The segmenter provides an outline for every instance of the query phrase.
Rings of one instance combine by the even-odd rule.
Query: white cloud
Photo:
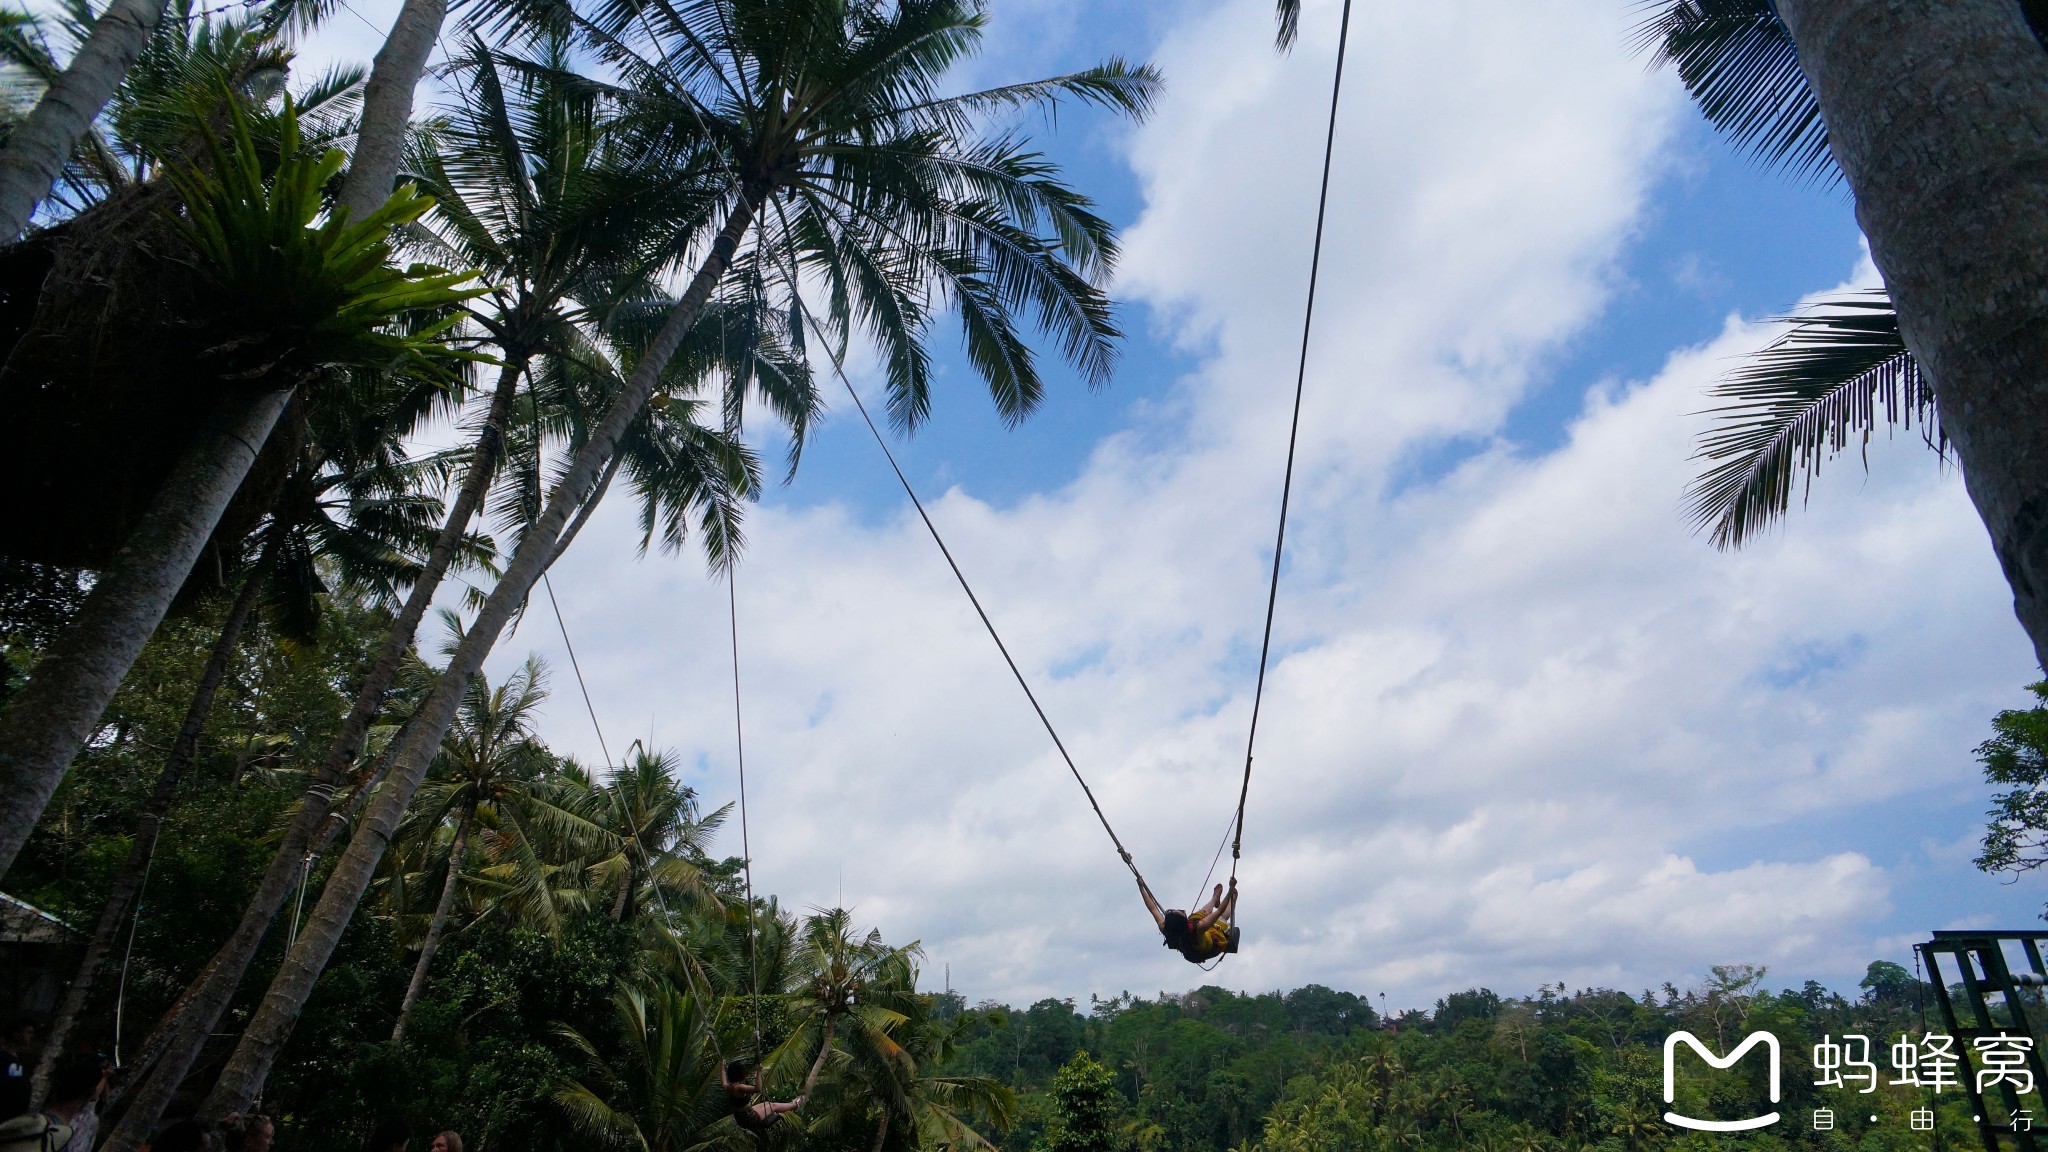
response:
[[[1666,155],[1678,98],[1625,50],[1626,0],[1448,1],[1358,9],[1290,549],[1243,863],[1249,950],[1217,977],[1256,989],[1316,980],[1417,1002],[1473,982],[1521,992],[1543,979],[1639,986],[1737,959],[1832,973],[1860,968],[1894,899],[1888,852],[1803,845],[1798,821],[1969,779],[1966,749],[2030,664],[1984,536],[1962,492],[1913,441],[1874,445],[1868,480],[1845,461],[1783,531],[1738,555],[1717,554],[1687,530],[1681,498],[1704,385],[1763,335],[1738,323],[1645,381],[1597,384],[1557,450],[1534,456],[1496,438],[1545,359],[1595,316]],[[1172,83],[1164,107],[1131,143],[1148,206],[1129,236],[1121,289],[1202,362],[1136,434],[1106,438],[1073,484],[996,509],[956,488],[931,508],[1153,885],[1171,900],[1192,894],[1236,797],[1313,203],[1333,4],[1313,5],[1302,50],[1274,58],[1267,2],[1244,0],[1177,21],[1156,54]],[[915,519],[868,523],[833,504],[757,511],[740,589],[753,838],[761,886],[803,906],[844,898],[894,939],[918,937],[971,993],[1017,997],[1186,986],[1200,977],[1158,946],[1128,878]],[[733,794],[724,594],[687,561],[630,562],[630,508],[616,498],[560,567],[557,585],[613,746],[638,735],[685,751],[715,799]],[[563,748],[595,748],[560,657],[549,735]],[[1395,483],[1415,453],[1457,439],[1476,448],[1445,475]],[[1781,829],[1756,859],[1718,861],[1723,836]],[[555,648],[551,624],[530,620],[501,656]]]

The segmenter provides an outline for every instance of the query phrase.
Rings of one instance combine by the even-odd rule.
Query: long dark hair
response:
[[[1186,912],[1178,909],[1164,911],[1162,931],[1168,945],[1177,949],[1183,948],[1192,943],[1193,939],[1192,929]]]

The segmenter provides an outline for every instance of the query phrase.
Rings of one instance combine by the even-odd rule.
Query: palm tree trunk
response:
[[[798,1095],[802,1097],[808,1097],[814,1089],[827,1057],[830,1052],[836,1026],[836,1017],[828,1014],[822,1032],[819,1052],[809,1070]]]
[[[362,742],[388,690],[494,476],[525,358],[509,352],[456,500],[402,609],[393,621],[339,731],[333,739],[258,888],[234,932],[155,1030],[156,1045],[144,1043],[144,1060],[152,1059],[119,1126],[108,1136],[101,1152],[131,1152],[140,1147],[183,1081],[208,1037],[213,1033],[274,920],[296,883],[315,838],[328,828],[334,795],[348,776]]]
[[[2007,0],[1777,0],[1821,108],[1835,157],[1855,196],[1858,218],[1899,314],[1901,333],[1934,389],[1942,425],[1956,451],[1968,490],[2015,596],[2015,610],[2041,661],[2048,662],[2048,179],[2048,55],[2033,37],[2019,5]]]
[[[393,1044],[401,1041],[411,1013],[425,987],[430,967],[451,912],[458,886],[469,827],[475,811],[473,803],[462,812],[451,846],[446,878],[399,1012],[391,1037]]]
[[[881,1152],[889,1131],[891,1116],[885,1112],[878,1124],[875,1136],[871,1146],[871,1152]]]
[[[246,579],[230,608],[200,676],[180,730],[155,782],[150,802],[139,823],[128,854],[114,884],[94,934],[50,1027],[33,1076],[30,1111],[40,1107],[57,1059],[64,1050],[102,963],[114,946],[121,925],[133,905],[162,826],[204,728],[262,586],[261,573],[280,532],[273,527],[263,555]]]
[[[168,1046],[174,1029],[184,1023],[188,1006],[204,987],[204,975],[187,986],[141,1044],[123,1070],[128,1075],[113,1082],[103,1101],[105,1114],[112,1115],[115,1107],[155,1066],[158,1059]],[[302,860],[302,866],[308,868],[331,844],[339,830],[355,819],[389,767],[389,754],[380,757],[370,772],[359,774],[351,786],[347,800],[331,810]]]
[[[186,451],[86,601],[80,615],[45,655],[0,721],[0,877],[8,871],[76,753],[91,734],[131,666],[156,629],[292,395],[290,388],[227,401]]]
[[[348,924],[430,762],[457,713],[464,693],[510,618],[521,607],[553,555],[558,538],[577,507],[589,495],[632,421],[637,417],[682,340],[694,326],[759,209],[766,190],[749,185],[715,240],[704,262],[635,367],[626,384],[574,456],[542,515],[523,537],[503,573],[402,739],[391,773],[335,867],[296,946],[290,950],[201,1111],[209,1117],[246,1109],[256,1096],[315,983]]]
[[[392,192],[399,170],[415,92],[447,14],[447,0],[406,0],[375,59],[365,87],[355,150],[337,203],[359,220],[384,203]]]
[[[610,919],[616,922],[622,921],[625,914],[628,896],[631,890],[632,880],[630,873],[622,880],[619,891],[610,912]]]
[[[10,242],[28,226],[36,203],[48,196],[77,147],[137,59],[166,6],[166,0],[115,0],[97,20],[73,59],[0,148],[0,243]]]

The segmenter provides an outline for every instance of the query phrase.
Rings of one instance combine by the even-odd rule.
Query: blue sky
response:
[[[1869,959],[1898,959],[1929,928],[2033,921],[2046,894],[2035,881],[2004,887],[1968,865],[1986,796],[1969,751],[2036,672],[1962,485],[1911,438],[1873,446],[1869,475],[1845,461],[1781,530],[1739,554],[1719,554],[1686,528],[1682,495],[1708,384],[1770,333],[1753,322],[1849,282],[1872,283],[1846,196],[1763,172],[1730,153],[1629,47],[1630,0],[1446,0],[1430,5],[1358,5],[1288,562],[1247,837],[1247,952],[1208,979],[1254,990],[1317,981],[1414,1005],[1477,983],[1516,995],[1543,983],[1683,986],[1718,962],[1767,962],[1776,981],[1852,986]],[[1234,798],[1278,484],[1337,6],[1311,2],[1299,51],[1272,54],[1267,0],[992,0],[989,46],[962,83],[1067,70],[1112,53],[1159,62],[1169,85],[1157,115],[1138,128],[1084,112],[1021,122],[1127,232],[1117,290],[1130,336],[1114,386],[1093,395],[1057,369],[1043,410],[1017,430],[1000,426],[941,329],[942,390],[931,423],[897,451],[1157,889],[1191,892]],[[795,479],[755,510],[739,590],[757,881],[799,908],[843,899],[892,939],[917,939],[968,995],[1019,998],[1184,988],[1202,978],[1161,949],[1130,884],[859,424],[836,406]],[[677,751],[714,804],[734,796],[724,595],[691,556],[634,558],[631,504],[616,495],[556,570],[555,584],[613,749],[637,736]],[[526,626],[500,646],[497,669],[539,650],[557,670],[545,735],[559,748],[599,758],[553,628]],[[317,52],[368,55],[345,18]]]

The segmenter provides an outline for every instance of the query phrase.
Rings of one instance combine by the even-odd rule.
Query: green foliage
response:
[[[1050,1118],[1042,1139],[1034,1146],[1037,1152],[1123,1152],[1130,1144],[1123,1125],[1124,1101],[1117,1091],[1112,1072],[1083,1053],[1077,1055],[1059,1070],[1052,1081]]]
[[[178,228],[192,251],[192,266],[220,298],[198,314],[219,336],[209,347],[219,378],[261,380],[276,386],[294,386],[322,369],[372,368],[448,378],[451,362],[466,357],[438,339],[457,320],[453,315],[421,327],[398,327],[395,322],[411,314],[438,312],[484,292],[456,288],[473,276],[421,266],[393,268],[390,230],[423,214],[433,203],[406,186],[360,222],[336,213],[322,222],[324,188],[346,161],[336,148],[316,157],[301,155],[295,114],[288,103],[282,116],[281,159],[267,172],[245,113],[233,105],[231,149],[206,136],[212,164],[173,173],[186,213]]]
[[[1975,750],[1989,784],[2007,789],[1995,794],[1981,851],[1975,862],[1982,871],[2018,874],[2035,870],[2048,862],[2048,770],[2048,681],[2028,686],[2039,702],[2033,708],[2000,711],[1992,722],[1995,735]]]

